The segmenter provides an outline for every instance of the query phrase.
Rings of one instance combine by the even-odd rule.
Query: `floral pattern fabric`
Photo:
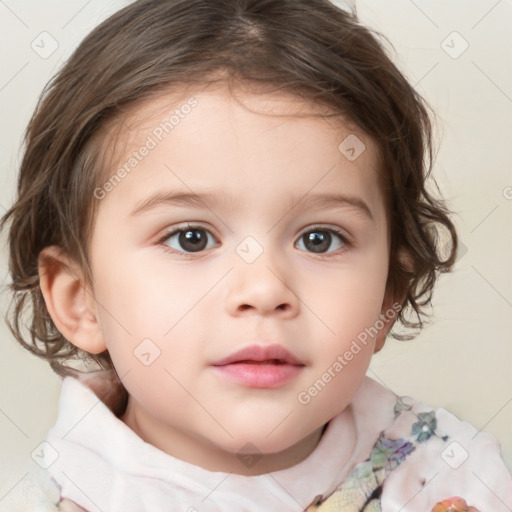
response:
[[[394,439],[387,437],[383,431],[374,445],[369,457],[366,461],[357,464],[346,479],[331,495],[321,502],[310,505],[305,512],[382,512],[381,503],[381,497],[387,476],[405,461],[410,454],[414,452],[419,444],[428,442],[432,437],[438,437],[445,442],[449,441],[449,436],[440,436],[436,433],[437,423],[435,411],[415,413],[417,420],[412,426],[410,437]],[[464,499],[458,496],[453,496],[439,502],[432,508],[431,512],[481,512],[475,508],[468,505]],[[403,397],[397,397],[394,409],[395,420],[405,411],[412,412],[412,406],[406,403]]]

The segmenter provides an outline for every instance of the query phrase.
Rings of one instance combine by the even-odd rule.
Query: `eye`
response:
[[[348,246],[349,243],[344,235],[338,230],[330,228],[316,227],[302,234],[297,243],[298,245],[301,241],[304,247],[309,251],[319,254],[325,254],[334,241],[337,246],[334,248],[334,252],[338,249],[342,249]]]
[[[187,225],[185,228],[176,229],[164,235],[158,242],[158,243],[168,247],[174,252],[193,253],[203,251],[212,247],[213,245],[208,246],[208,239],[210,235],[213,239],[213,236],[210,231],[198,226]]]
[[[163,245],[165,249],[175,253],[187,254],[196,253],[209,249],[215,246],[215,240],[210,231],[200,226],[188,225],[186,227],[175,229],[165,234],[162,238],[158,240],[158,245]],[[340,252],[340,250],[350,245],[345,236],[339,231],[335,229],[323,227],[315,227],[303,233],[296,244],[298,246],[302,245],[307,251],[320,255],[333,252]],[[329,251],[334,243],[335,248]],[[213,242],[209,243],[209,238],[213,239]]]

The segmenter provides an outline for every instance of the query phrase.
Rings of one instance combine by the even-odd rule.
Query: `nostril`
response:
[[[284,304],[284,303],[279,305],[274,309],[279,310],[281,310],[286,311],[290,309],[290,305],[288,304]],[[244,311],[248,309],[253,309],[251,308],[255,307],[248,304],[242,304],[238,306],[239,311]]]

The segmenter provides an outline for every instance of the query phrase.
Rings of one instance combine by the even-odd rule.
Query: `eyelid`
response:
[[[346,243],[351,245],[353,244],[352,237],[346,230],[340,227],[335,225],[323,224],[312,224],[308,225],[300,231],[299,238],[303,236],[305,233],[316,230],[325,230],[330,231],[335,233],[343,239]]]
[[[202,225],[198,223],[197,224],[190,221],[181,224],[179,224],[167,229],[162,236],[158,237],[157,243],[161,243],[177,233],[188,230],[203,230],[208,232],[212,234],[218,242],[218,238],[215,234],[211,228]]]

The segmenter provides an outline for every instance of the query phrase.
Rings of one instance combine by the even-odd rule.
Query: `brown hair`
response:
[[[10,218],[9,245],[13,315],[7,322],[16,339],[30,351],[48,360],[55,371],[63,376],[73,372],[69,362],[90,357],[104,369],[113,369],[109,354],[89,355],[68,342],[51,321],[39,286],[38,255],[43,248],[56,244],[81,265],[88,280],[92,283],[88,250],[98,204],[92,192],[101,184],[102,157],[98,140],[105,130],[127,108],[162,91],[216,82],[250,83],[284,91],[326,107],[358,126],[377,143],[381,160],[381,178],[387,201],[391,235],[388,284],[400,299],[403,308],[397,317],[407,327],[422,328],[438,273],[450,271],[455,259],[457,236],[444,204],[429,193],[425,186],[433,164],[432,132],[428,106],[394,65],[379,41],[380,35],[360,25],[355,12],[346,12],[326,0],[140,0],[117,12],[90,33],[59,72],[46,86],[25,134],[25,150],[18,179],[17,200],[1,220],[1,229]],[[30,340],[26,342],[22,330],[22,313],[31,304]],[[443,251],[438,238],[442,230],[450,235],[449,249]],[[414,321],[405,317],[407,311],[414,315]]]

